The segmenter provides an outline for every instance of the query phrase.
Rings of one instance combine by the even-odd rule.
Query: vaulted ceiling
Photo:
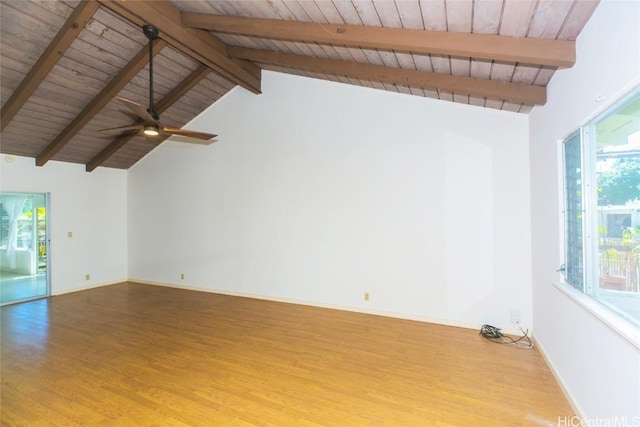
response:
[[[53,160],[84,164],[89,172],[100,166],[127,169],[160,144],[164,137],[145,138],[137,131],[113,136],[101,130],[137,123],[116,98],[121,97],[146,105],[149,97],[148,42],[140,27],[150,23],[159,29],[159,38],[153,43],[153,91],[156,110],[165,126],[181,127],[237,85],[259,95],[261,70],[266,69],[447,101],[524,113],[546,102],[546,87],[556,70],[575,64],[575,40],[597,6],[598,1],[582,0],[227,0],[189,1],[58,0],[50,1],[0,0],[1,153],[33,157],[40,167]]]

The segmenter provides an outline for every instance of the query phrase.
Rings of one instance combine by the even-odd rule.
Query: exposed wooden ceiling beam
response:
[[[182,25],[193,28],[207,29],[211,31],[272,39],[385,50],[423,54],[434,54],[555,67],[572,67],[575,63],[575,42],[567,40],[520,38],[496,35],[446,32],[336,24],[313,23],[204,14],[182,12],[181,17]]]
[[[156,104],[155,109],[158,114],[162,114],[167,109],[175,102],[188,92],[211,72],[207,66],[201,65],[161,100]],[[86,171],[90,172],[94,170],[103,163],[129,141],[140,132],[134,132],[119,136],[115,139],[97,155],[86,164]]]
[[[140,130],[134,130],[122,134],[117,137],[106,147],[97,155],[90,161],[85,165],[85,170],[90,173],[103,163],[114,154],[122,147],[126,144],[132,139],[140,134]],[[142,126],[142,123],[139,124]]]
[[[57,137],[36,157],[36,165],[42,166],[56,155],[100,110],[105,107],[118,92],[136,75],[148,64],[148,46],[145,45],[127,65],[109,83]],[[166,46],[166,42],[162,40],[156,40],[153,44],[153,55],[156,55],[160,50]]]
[[[183,27],[180,23],[181,17],[179,9],[167,1],[133,1],[111,0],[99,0],[102,5],[138,25],[149,24],[156,26],[160,32],[159,36],[172,46],[186,55],[206,65],[230,81],[241,86],[250,91],[257,94],[261,92],[260,83],[260,69],[253,64],[231,59],[226,55],[226,45],[210,33],[202,30]]]
[[[4,105],[0,112],[0,131],[4,130],[5,126],[10,122],[46,77],[76,38],[99,7],[99,3],[93,1],[81,1],[69,17],[65,23],[17,88],[13,92],[11,96]]]
[[[203,65],[201,65],[195,70],[169,93],[156,104],[156,111],[159,113],[166,111],[169,107],[193,88],[211,72],[209,68]]]
[[[337,60],[323,59],[277,52],[229,46],[228,51],[230,56],[255,62],[319,73],[349,77],[353,78],[433,90],[438,89],[455,93],[525,104],[542,105],[546,103],[546,87],[468,77],[439,74]]]

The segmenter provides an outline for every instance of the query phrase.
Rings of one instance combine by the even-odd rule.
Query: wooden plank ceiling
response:
[[[557,68],[571,67],[575,61],[575,40],[599,2],[586,0],[295,0],[166,1],[78,0],[47,1],[0,0],[1,153],[33,157],[40,167],[53,160],[84,164],[89,172],[100,166],[128,169],[158,145],[164,138],[146,138],[135,132],[113,136],[99,130],[133,124],[137,122],[114,97],[119,96],[147,105],[149,88],[147,40],[140,27],[147,22],[158,27],[161,36],[154,44],[154,100],[164,126],[182,127],[236,85],[259,95],[261,68],[441,100],[524,113],[546,102],[546,87]],[[212,132],[216,129],[192,129]]]

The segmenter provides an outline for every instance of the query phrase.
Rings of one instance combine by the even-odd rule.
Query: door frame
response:
[[[46,256],[45,274],[45,293],[36,296],[3,302],[0,303],[1,306],[29,301],[46,298],[51,296],[51,243],[50,239],[51,233],[51,216],[50,212],[51,200],[51,196],[50,192],[34,191],[14,191],[0,190],[0,195],[9,195],[16,194],[40,196],[44,196],[45,218],[45,236],[44,236]],[[38,251],[38,242],[37,229],[36,234],[33,238],[34,241],[33,246],[35,251]],[[36,263],[39,259],[39,254],[36,252]],[[38,265],[36,265],[36,277],[38,274]]]

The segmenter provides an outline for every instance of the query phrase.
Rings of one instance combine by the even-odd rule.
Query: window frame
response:
[[[623,338],[637,349],[640,349],[640,326],[627,315],[600,298],[598,255],[599,250],[597,209],[598,202],[596,168],[597,154],[594,148],[596,141],[596,126],[608,118],[632,100],[640,97],[640,86],[636,86],[614,102],[604,107],[566,137],[558,141],[558,168],[560,172],[559,189],[561,211],[560,220],[562,265],[559,271],[562,278],[553,285],[579,304],[611,330]],[[566,151],[565,142],[579,136],[581,167],[580,175],[582,196],[582,257],[583,281],[581,285],[566,278],[570,268],[568,264],[568,235],[567,218],[569,214],[568,199]]]

